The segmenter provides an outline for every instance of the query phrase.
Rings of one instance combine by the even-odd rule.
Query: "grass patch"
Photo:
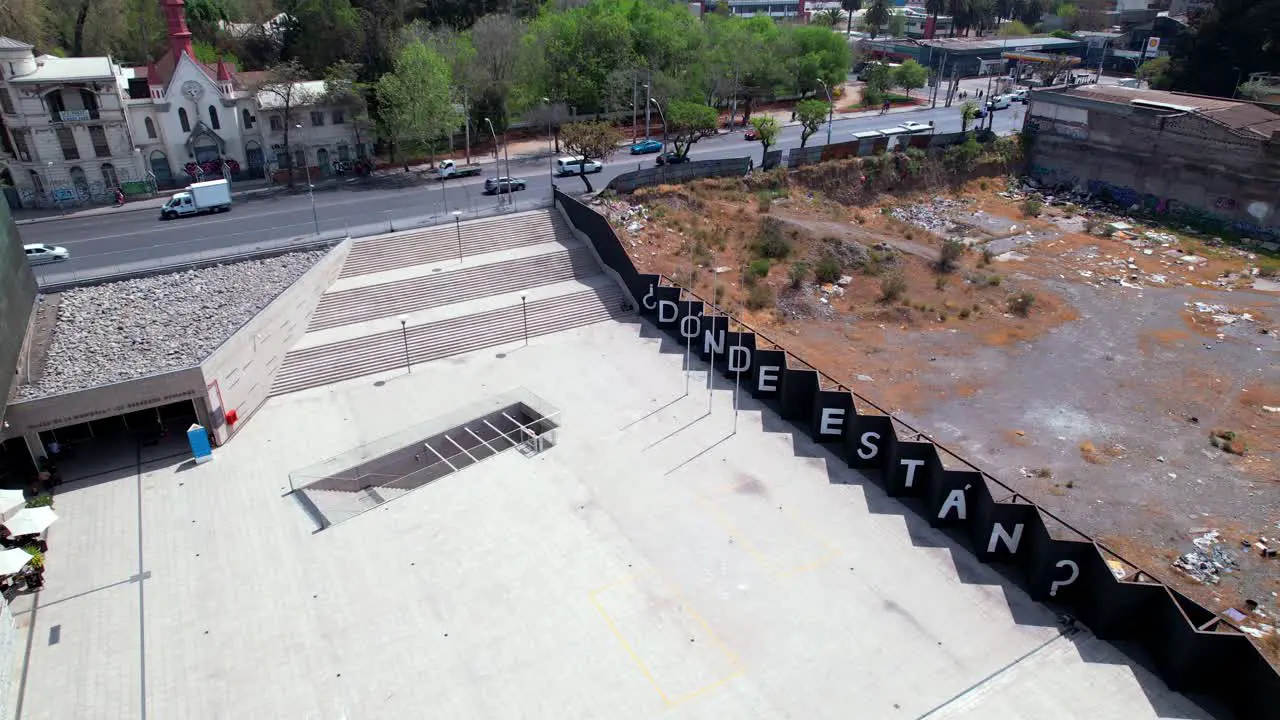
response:
[[[766,285],[757,284],[750,289],[746,301],[746,305],[749,309],[756,310],[761,310],[774,306],[774,296],[772,290]]]
[[[1106,460],[1091,441],[1087,440],[1079,444],[1079,449],[1082,459],[1089,463],[1099,465],[1106,464]]]
[[[809,266],[803,262],[794,262],[789,269],[788,274],[791,289],[799,289],[802,285],[809,272]]]
[[[1036,301],[1036,296],[1030,292],[1025,290],[1017,293],[1008,299],[1007,303],[1010,313],[1024,318],[1028,316]]]
[[[907,282],[905,276],[899,272],[894,272],[881,279],[881,295],[880,299],[882,302],[889,303],[896,301],[904,296],[908,288]]]
[[[1043,209],[1043,202],[1034,198],[1027,198],[1022,204],[1021,208],[1022,212],[1025,217],[1038,217],[1041,213]]]
[[[786,236],[784,224],[776,218],[769,216],[761,218],[757,236],[752,246],[754,253],[760,258],[779,259],[787,257],[791,251],[791,242]]]
[[[770,260],[761,258],[761,259],[753,260],[748,266],[750,274],[760,278],[766,277],[768,275],[771,265]]]
[[[831,256],[826,256],[819,260],[814,269],[815,280],[820,283],[834,283],[838,281],[842,275],[842,268],[838,260]]]

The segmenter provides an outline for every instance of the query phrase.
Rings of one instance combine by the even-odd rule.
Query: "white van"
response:
[[[556,174],[560,176],[577,175],[582,173],[584,169],[586,174],[602,172],[603,166],[599,161],[585,161],[581,158],[567,157],[563,157],[556,160]]]
[[[991,99],[988,104],[988,108],[993,111],[998,110],[1009,109],[1011,105],[1011,97],[1008,95],[1000,95]]]

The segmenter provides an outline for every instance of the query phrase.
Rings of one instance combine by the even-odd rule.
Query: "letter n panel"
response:
[[[821,444],[842,443],[853,419],[853,403],[852,396],[847,390],[834,391],[820,390],[815,393],[810,423],[810,435],[814,441]]]
[[[786,368],[786,356],[784,351],[777,350],[760,349],[753,354],[749,388],[752,396],[758,399],[778,399],[781,393],[782,375]]]
[[[924,494],[924,489],[930,484],[932,475],[941,471],[941,467],[936,448],[928,442],[898,440],[895,446],[885,491],[891,496],[901,496],[905,495],[918,497]]]
[[[997,502],[992,498],[990,484],[984,479],[980,487],[975,489],[972,506],[974,520],[969,527],[969,533],[974,553],[980,561],[985,563],[994,561],[1017,562],[1027,550],[1025,543],[1028,535],[1038,527],[1043,528],[1042,520],[1034,506],[1013,503]],[[1005,492],[1003,488],[996,487],[998,492]]]
[[[792,421],[808,422],[814,401],[814,397],[818,390],[818,376],[816,371],[808,369],[788,369],[783,370],[782,377],[779,413],[784,419]]]
[[[710,361],[714,353],[717,366],[724,361],[727,351],[729,318],[722,315],[704,314],[702,324],[702,334],[694,340],[694,349],[702,360]]]

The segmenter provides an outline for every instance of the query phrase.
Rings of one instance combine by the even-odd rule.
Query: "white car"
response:
[[[588,160],[584,161],[582,158],[566,157],[556,159],[556,175],[561,176],[577,175],[581,173],[590,174],[601,172],[603,168],[602,163],[594,160]]]
[[[911,133],[919,133],[933,130],[933,123],[923,123],[912,121],[906,121],[901,123],[900,125]]]
[[[68,250],[62,247],[43,244],[26,244],[24,248],[27,261],[33,265],[57,262],[69,259],[70,255]]]

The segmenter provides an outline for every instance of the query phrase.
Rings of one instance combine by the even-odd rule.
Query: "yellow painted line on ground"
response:
[[[670,710],[704,695],[745,674],[745,669],[739,658],[715,632],[703,617],[692,608],[685,595],[656,569],[635,572],[621,580],[601,586],[589,592],[590,599],[614,636],[622,646],[634,664],[648,680]],[[660,685],[650,669],[643,661],[600,602],[597,595],[626,584],[637,585],[640,578],[646,575],[653,575],[658,584],[664,586],[683,611],[702,627],[706,634],[725,656],[734,671],[702,687],[673,698]]]

